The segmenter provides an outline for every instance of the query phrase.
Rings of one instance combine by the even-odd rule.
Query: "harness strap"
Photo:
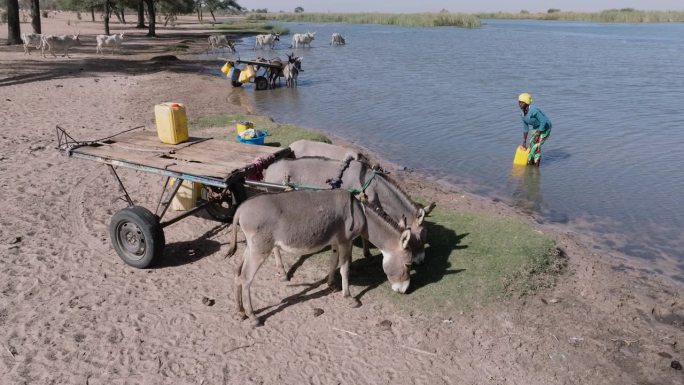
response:
[[[361,188],[360,190],[352,188],[346,190],[353,194],[365,193],[365,191],[370,185],[375,178],[379,174],[376,170],[372,170],[371,173],[370,177],[369,177]]]

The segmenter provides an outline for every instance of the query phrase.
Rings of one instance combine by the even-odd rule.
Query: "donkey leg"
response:
[[[369,258],[372,257],[372,253],[370,251],[369,243],[365,238],[361,238],[362,242],[363,252],[363,254],[365,258]]]
[[[336,288],[334,284],[335,273],[338,266],[339,259],[338,248],[340,248],[336,245],[332,245],[330,258],[329,261],[329,270],[327,282],[329,289],[334,291]]]
[[[246,318],[243,303],[242,283],[241,278],[241,274],[244,262],[246,260],[249,258],[249,247],[247,246],[243,253],[243,258],[239,265],[236,266],[235,271],[235,279],[234,283],[235,289],[235,297],[238,316],[242,320]]]
[[[244,295],[244,305],[245,315],[251,319],[254,326],[259,326],[262,324],[258,317],[255,316],[253,312],[253,307],[251,301],[251,292],[250,287],[255,275],[259,268],[268,257],[271,251],[255,250],[250,246],[250,252],[243,262],[240,277],[241,284]]]
[[[342,281],[342,292],[343,296],[348,302],[350,307],[354,307],[353,308],[361,306],[361,304],[359,300],[351,296],[349,288],[349,279],[348,281],[351,258],[351,249],[352,245],[350,241],[347,245],[340,245],[339,250],[340,270]]]
[[[283,264],[279,248],[277,246],[273,251],[275,259],[276,268],[277,270],[276,274],[279,276],[282,281],[287,281],[289,280]]]

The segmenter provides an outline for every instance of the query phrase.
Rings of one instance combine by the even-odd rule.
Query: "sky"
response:
[[[684,10],[684,0],[521,0],[489,0],[467,1],[429,0],[238,0],[239,4],[249,9],[256,9],[267,8],[271,12],[286,11],[293,11],[295,7],[300,6],[307,12],[435,12],[445,9],[454,12],[490,12],[497,11],[518,12],[523,9],[532,12],[545,11],[551,8],[572,11],[596,11],[614,8],[632,8],[644,10]]]

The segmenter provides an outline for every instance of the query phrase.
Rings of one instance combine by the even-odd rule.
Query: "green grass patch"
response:
[[[553,12],[537,13],[531,13],[523,11],[519,13],[507,13],[503,12],[491,13],[481,13],[475,15],[483,19],[518,19],[541,20],[554,20],[577,21],[593,22],[616,23],[651,23],[674,22],[684,22],[684,11],[647,11],[637,10],[630,8],[613,9],[596,12],[570,12],[553,10]]]
[[[428,219],[428,245],[425,262],[415,267],[408,295],[399,295],[392,291],[382,270],[380,255],[365,260],[361,255],[361,250],[355,248],[353,284],[366,288],[356,287],[353,295],[358,295],[359,290],[366,291],[376,287],[380,288],[368,293],[369,297],[384,298],[406,310],[421,310],[426,312],[447,314],[462,310],[468,311],[506,298],[528,294],[542,287],[552,286],[558,268],[556,264],[555,245],[552,239],[536,231],[528,224],[516,220],[500,219],[482,215],[443,209],[437,207]]]
[[[448,26],[468,28],[477,28],[481,26],[480,20],[477,16],[461,13],[440,12],[438,13],[417,13],[409,14],[387,13],[292,13],[254,14],[249,16],[247,20],[262,20],[266,19],[291,22],[313,22],[336,23],[365,24],[394,25],[408,27],[435,27]]]
[[[197,129],[215,127],[225,127],[233,125],[241,121],[250,121],[254,123],[256,128],[268,131],[269,135],[266,137],[265,144],[275,146],[287,146],[296,140],[305,139],[324,142],[331,143],[330,139],[321,133],[294,125],[275,122],[272,118],[266,116],[241,114],[233,115],[222,115],[202,117],[190,123],[190,126]]]
[[[222,31],[222,32],[237,35],[250,35],[270,33],[275,33],[283,35],[289,34],[289,29],[276,25],[259,20],[253,20],[248,19],[240,21],[233,21],[214,24],[213,27]]]

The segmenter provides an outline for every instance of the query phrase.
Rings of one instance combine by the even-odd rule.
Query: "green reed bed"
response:
[[[558,11],[554,12],[538,13],[528,13],[523,11],[519,13],[506,13],[502,12],[494,13],[481,13],[475,15],[482,19],[515,19],[538,20],[552,20],[575,21],[615,23],[654,23],[677,22],[684,22],[684,11],[645,11],[626,8],[624,9],[614,9],[591,13]]]
[[[393,25],[408,27],[433,27],[450,26],[466,28],[477,28],[481,26],[480,19],[473,15],[458,13],[439,12],[441,13],[434,13],[394,14],[386,13],[301,13],[255,14],[249,16],[247,20],[273,20],[291,22],[314,22],[337,23]]]

